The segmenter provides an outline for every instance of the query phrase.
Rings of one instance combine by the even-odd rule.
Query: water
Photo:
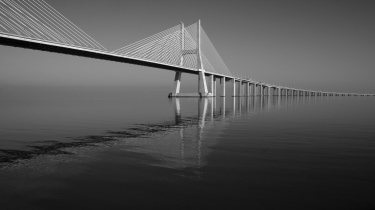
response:
[[[0,89],[0,161],[0,209],[75,209],[96,208],[177,209],[336,209],[375,209],[375,97],[266,97],[199,99],[167,99],[168,88],[151,88],[119,87],[115,88],[54,88]]]

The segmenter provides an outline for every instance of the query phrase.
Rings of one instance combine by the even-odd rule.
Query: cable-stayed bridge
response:
[[[242,78],[232,74],[217,51],[199,22],[185,27],[183,23],[129,45],[113,51],[108,50],[43,0],[0,0],[0,44],[4,45],[73,55],[152,67],[167,70],[175,71],[174,87],[170,97],[216,97],[217,81],[220,81],[221,91],[221,96],[226,96],[226,82],[230,82],[231,90],[231,96],[246,96],[281,95],[316,96],[358,95],[365,96],[370,94],[343,93],[315,91],[269,84],[254,80],[250,78]],[[198,88],[197,93],[180,93],[181,73],[198,74]]]

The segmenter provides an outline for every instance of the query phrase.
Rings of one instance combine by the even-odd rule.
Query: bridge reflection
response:
[[[316,97],[294,96],[258,96],[256,97],[226,97],[210,98],[175,98],[169,99],[174,108],[174,125],[166,134],[153,136],[152,138],[148,138],[125,140],[127,145],[136,146],[136,151],[146,154],[157,160],[153,165],[177,169],[192,169],[195,173],[199,173],[198,169],[206,165],[206,157],[210,154],[212,147],[218,144],[220,132],[222,130],[231,123],[239,120],[243,120],[257,114],[303,105],[309,103],[314,103],[318,100],[331,100]],[[184,117],[182,107],[188,107],[190,110],[193,101],[196,107],[196,111],[193,115],[189,113]]]

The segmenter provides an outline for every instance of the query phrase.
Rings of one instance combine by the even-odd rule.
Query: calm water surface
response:
[[[375,97],[266,97],[199,99],[195,98],[167,99],[168,88],[117,88],[0,88],[0,209],[86,209],[90,208],[113,209],[125,208],[142,209],[320,209],[375,209]]]

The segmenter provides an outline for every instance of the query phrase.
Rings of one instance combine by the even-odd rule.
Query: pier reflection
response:
[[[126,142],[132,146],[138,146],[138,151],[143,152],[158,160],[157,166],[178,169],[190,169],[198,179],[199,169],[207,165],[206,158],[210,153],[212,147],[216,145],[220,135],[220,131],[233,122],[247,118],[260,113],[264,113],[291,107],[303,105],[311,102],[314,98],[307,96],[258,96],[256,97],[228,97],[206,98],[176,98],[170,99],[174,110],[174,127],[168,131],[168,135],[157,136],[147,139],[138,139]],[[195,113],[190,110],[194,110],[196,106]],[[184,109],[191,111],[184,111]]]

